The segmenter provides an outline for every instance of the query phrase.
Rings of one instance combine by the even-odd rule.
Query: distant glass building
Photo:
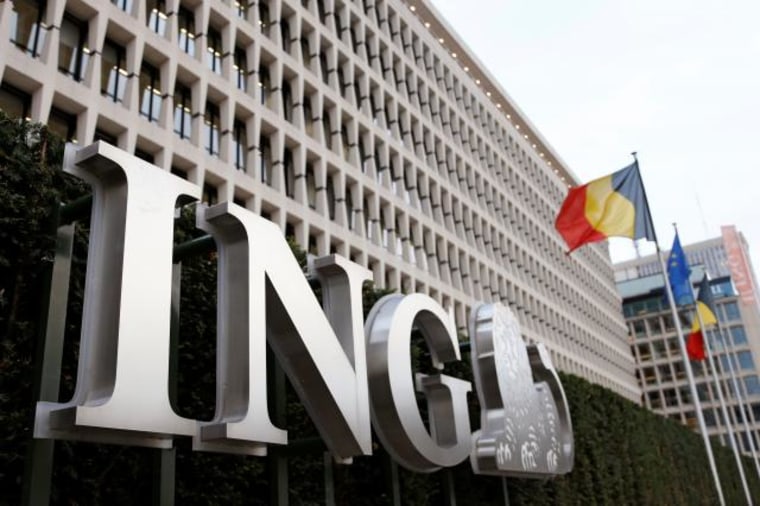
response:
[[[746,414],[757,442],[760,428],[760,381],[758,377],[758,366],[760,358],[760,314],[754,292],[753,277],[745,240],[733,227],[723,227],[723,236],[683,247],[692,266],[691,281],[696,287],[706,271],[711,278],[711,288],[721,329],[708,332],[714,356],[719,364],[719,378],[729,407],[731,422],[741,435],[743,451],[750,451],[740,416],[740,408],[728,366],[733,365],[741,395],[747,402]],[[656,257],[651,256],[616,264],[616,277],[630,334],[631,349],[637,363],[637,377],[643,392],[642,403],[650,409],[697,429],[696,414],[682,360],[675,327],[665,296],[663,278]],[[708,361],[691,362],[705,420],[711,434],[725,436],[726,428]],[[693,309],[681,309],[680,314],[684,334],[688,334],[693,316]],[[742,265],[738,265],[737,253],[731,240],[740,237]],[[742,276],[744,293],[731,274],[735,272]]]
[[[205,202],[231,201],[273,221],[305,249],[317,255],[337,253],[370,269],[377,285],[405,292],[425,293],[453,311],[459,328],[465,328],[470,310],[479,301],[504,301],[517,314],[527,342],[545,342],[557,367],[603,385],[632,400],[640,397],[607,247],[598,243],[568,256],[552,221],[575,176],[429,1],[374,0],[17,0],[0,2],[0,109],[44,123],[61,136],[84,145],[101,139],[201,186]]]

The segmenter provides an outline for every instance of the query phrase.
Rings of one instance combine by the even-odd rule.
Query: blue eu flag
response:
[[[677,233],[669,256],[667,265],[668,275],[676,305],[680,306],[694,303],[692,288],[690,282],[690,269],[683,250]]]

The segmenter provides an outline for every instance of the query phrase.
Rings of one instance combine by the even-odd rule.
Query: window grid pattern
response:
[[[641,300],[624,301],[626,308],[637,307],[638,311],[625,311],[631,339],[631,350],[636,359],[638,380],[642,390],[642,402],[646,407],[698,430],[698,424],[676,333],[669,308],[662,303],[648,304]],[[707,334],[718,372],[719,381],[726,384],[724,394],[729,411],[734,410],[738,421],[740,406],[732,383],[729,366],[733,366],[742,398],[747,400],[750,406],[748,420],[757,438],[760,427],[760,385],[751,347],[746,338],[743,325],[735,321],[722,325],[722,332],[710,329]],[[722,412],[708,361],[692,362],[692,368],[705,421],[711,434],[725,437],[725,425],[722,421]],[[690,328],[694,310],[683,309],[680,316],[685,333]],[[716,313],[724,312],[726,306],[736,305],[737,297],[731,297],[716,301]],[[748,453],[752,450],[745,439],[742,450]]]

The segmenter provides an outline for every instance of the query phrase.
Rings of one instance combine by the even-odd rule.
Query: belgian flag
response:
[[[633,239],[645,238],[655,242],[656,238],[637,162],[635,162],[623,169],[570,190],[560,210],[555,222],[555,227],[562,236],[567,244],[570,252],[585,244],[604,240],[612,236],[627,237]]]
[[[705,273],[700,285],[696,306],[699,316],[695,313],[692,323],[691,331],[687,338],[686,348],[689,359],[697,361],[705,360],[706,356],[705,351],[703,330],[700,325],[700,316],[702,322],[705,326],[718,324],[713,308],[712,296],[708,278]]]

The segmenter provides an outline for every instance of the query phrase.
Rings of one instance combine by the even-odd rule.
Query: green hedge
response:
[[[41,127],[0,116],[0,432],[0,504],[19,504],[26,448],[29,442],[34,396],[34,358],[47,276],[52,262],[54,214],[58,201],[68,202],[88,191],[81,184],[60,172],[62,145]],[[574,376],[562,375],[574,426],[576,458],[572,474],[549,481],[507,479],[510,505],[576,504],[581,505],[709,505],[718,504],[700,436],[671,421],[651,413],[605,389]],[[157,450],[70,442],[56,444],[52,497],[55,504],[130,504],[150,502],[155,481]],[[215,370],[215,256],[212,252],[183,263],[177,410],[185,416],[208,420],[213,415]],[[270,458],[243,457],[192,452],[188,440],[177,438],[176,504],[269,504]],[[453,469],[427,475],[398,470],[403,504],[441,504],[445,482],[453,482],[458,504],[496,504],[502,501],[502,479],[473,475],[467,461]],[[351,466],[332,466],[337,504],[389,504],[391,493],[389,484],[390,458],[377,444],[373,457],[356,458]],[[85,222],[77,232],[60,399],[68,399],[74,387],[88,229]],[[289,491],[291,504],[324,504],[324,451],[318,446],[288,459]],[[728,505],[745,503],[732,455],[725,447],[714,445]],[[291,439],[307,439],[317,434],[291,390],[285,411]],[[200,233],[192,227],[192,214],[186,211],[175,228],[178,243]],[[760,483],[751,461],[744,461],[754,497],[760,498]],[[365,293],[365,310],[383,293],[368,287]],[[477,400],[473,395],[470,414],[474,424],[479,423]],[[455,368],[459,375],[471,380],[466,361]],[[425,354],[417,349],[415,363]]]

